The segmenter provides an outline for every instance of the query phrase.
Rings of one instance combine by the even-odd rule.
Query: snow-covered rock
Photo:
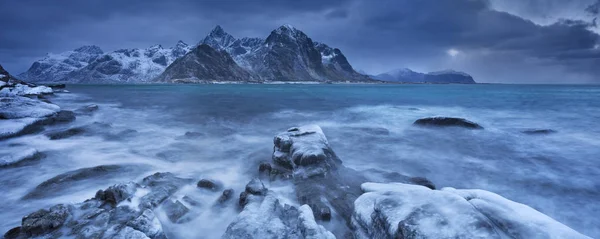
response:
[[[294,170],[295,177],[303,177],[305,178],[325,174],[341,164],[341,160],[338,158],[330,147],[326,137],[320,127],[316,125],[309,125],[305,126],[290,128],[285,132],[278,134],[274,139],[274,144],[273,161],[280,166]]]
[[[525,205],[511,201],[493,193],[481,190],[459,190],[451,188],[445,188],[441,190],[434,190],[421,186],[398,183],[381,184],[377,183],[364,183],[361,188],[366,192],[354,202],[355,210],[352,222],[357,229],[354,234],[359,238],[541,238],[589,238]]]
[[[55,114],[60,111],[60,107],[56,105],[48,103],[42,101],[21,96],[15,96],[11,97],[0,97],[0,119],[10,119],[33,118],[38,118],[47,117]]]
[[[42,209],[24,217],[21,226],[12,229],[4,234],[5,238],[29,238],[33,237],[46,238],[60,238],[64,237],[75,238],[166,238],[162,225],[155,212],[159,206],[181,187],[192,182],[191,180],[177,177],[169,173],[156,173],[145,178],[139,183],[118,184],[97,192],[95,197],[84,202],[72,204],[58,204],[47,210]]]
[[[22,84],[17,84],[12,87],[5,87],[0,90],[0,97],[11,96],[22,96],[33,95],[52,94],[53,92],[52,88],[45,86],[30,86]]]
[[[15,166],[28,161],[39,159],[43,155],[35,149],[27,147],[22,146],[17,148],[12,147],[8,148],[0,149],[0,168],[6,167],[10,167]]]
[[[322,238],[326,239],[335,238],[334,235],[323,227],[317,224],[309,206],[305,205],[298,210],[296,207],[288,205],[282,205],[272,191],[268,191],[265,196],[252,194],[248,195],[248,201],[243,210],[228,227],[225,233],[222,237],[224,239],[243,238],[250,239],[269,238],[273,239],[294,238],[300,239],[301,238],[313,239]]]
[[[20,78],[32,82],[65,82],[64,77],[73,71],[78,70],[88,65],[104,53],[98,46],[84,46],[71,51],[56,54],[48,53],[44,58],[33,63],[31,67],[25,72],[19,75]]]

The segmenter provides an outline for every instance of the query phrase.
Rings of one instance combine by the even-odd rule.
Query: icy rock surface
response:
[[[254,238],[269,238],[273,239],[294,238],[300,239],[301,238],[335,238],[333,234],[321,226],[317,224],[310,208],[306,204],[299,209],[289,205],[282,205],[271,190],[264,195],[247,194],[247,202],[243,210],[229,226],[222,238],[226,239],[243,238],[249,239]]]
[[[95,197],[84,202],[73,204],[60,204],[52,207],[48,210],[43,209],[24,217],[22,225],[11,230],[5,234],[5,238],[29,238],[35,236],[42,238],[61,238],[65,237],[78,238],[166,238],[161,223],[155,214],[155,210],[182,186],[191,183],[191,180],[177,177],[169,173],[156,173],[145,178],[139,183],[118,184],[97,192]]]
[[[355,210],[352,221],[356,228],[355,235],[359,238],[541,238],[589,238],[529,207],[509,200],[493,193],[481,190],[459,190],[451,188],[445,188],[441,190],[434,190],[421,186],[398,183],[364,183],[361,188],[366,192],[355,201]]]

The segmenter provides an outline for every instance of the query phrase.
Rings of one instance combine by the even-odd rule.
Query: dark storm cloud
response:
[[[159,43],[170,46],[180,39],[192,44],[198,42],[214,25],[219,24],[235,36],[265,36],[278,25],[289,23],[304,31],[314,39],[342,49],[355,68],[374,73],[402,67],[410,67],[425,71],[454,68],[472,73],[479,81],[512,82],[581,82],[595,80],[600,75],[598,43],[598,34],[590,30],[597,27],[592,19],[568,18],[552,20],[551,24],[542,25],[532,20],[538,16],[569,16],[597,14],[600,1],[591,1],[585,4],[562,1],[541,1],[535,0],[513,1],[473,0],[440,1],[434,0],[365,0],[305,1],[259,0],[237,1],[143,1],[139,0],[121,1],[114,0],[68,1],[0,1],[0,8],[4,11],[0,16],[0,63],[22,72],[35,60],[47,52],[59,52],[72,49],[84,44],[96,44],[107,50],[136,47],[145,47]],[[449,49],[455,49],[460,53],[453,57],[447,54]],[[570,12],[561,13],[561,5]],[[541,74],[544,69],[553,74]],[[523,10],[518,12],[503,9]],[[496,7],[500,2],[502,9]],[[548,79],[558,75],[557,79]]]

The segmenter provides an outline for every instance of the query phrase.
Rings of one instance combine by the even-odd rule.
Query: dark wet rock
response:
[[[223,204],[229,201],[233,198],[234,194],[234,190],[232,189],[227,189],[223,191],[222,195],[218,198],[217,203],[222,204]]]
[[[350,129],[361,132],[366,134],[373,135],[385,136],[390,134],[390,132],[388,129],[381,127],[351,127]]]
[[[73,111],[64,110],[60,110],[53,118],[54,122],[57,123],[66,123],[74,121],[76,119],[75,114]]]
[[[57,140],[69,138],[74,136],[89,135],[95,132],[105,133],[107,131],[112,127],[110,124],[98,122],[94,122],[94,123],[87,125],[65,129],[51,131],[45,134],[50,140]],[[109,133],[105,135],[110,136]]]
[[[62,89],[66,88],[66,85],[64,84],[49,84],[51,85],[46,85],[49,87],[53,89]]]
[[[108,179],[112,176],[120,174],[134,173],[144,171],[149,169],[148,166],[136,164],[124,164],[122,165],[104,165],[87,168],[83,168],[71,171],[58,175],[47,180],[38,185],[35,189],[30,192],[23,197],[25,199],[33,199],[58,195],[60,194],[84,180],[88,180],[92,179],[97,180]]]
[[[74,127],[76,128],[72,128],[64,130],[58,130],[46,133],[45,135],[51,140],[55,140],[64,139],[83,134],[87,131],[84,127]]]
[[[187,138],[199,138],[205,136],[205,133],[190,131],[189,131],[184,134],[184,136]]]
[[[257,178],[254,178],[246,185],[245,190],[247,193],[255,195],[262,195],[266,194],[267,190],[267,188],[266,188],[261,180]]]
[[[544,135],[556,133],[556,131],[551,129],[530,129],[522,131],[522,133],[530,135]]]
[[[427,178],[421,177],[414,177],[410,179],[410,183],[411,182],[414,184],[424,186],[433,190],[437,189],[436,188],[434,184],[429,180]]]
[[[20,226],[11,229],[4,234],[4,239],[17,239],[19,236],[21,232],[21,228]]]
[[[111,186],[105,190],[99,190],[96,194],[94,198],[114,206],[125,200],[129,200],[135,193],[137,188],[134,183],[128,183],[126,184],[119,184]]]
[[[241,192],[239,197],[238,204],[242,209],[248,202],[248,195],[250,194],[245,191],[244,191],[242,192]]]
[[[271,164],[267,162],[264,162],[259,165],[259,173],[265,173],[270,174],[270,173],[272,169],[272,168]]]
[[[43,235],[53,231],[61,227],[65,223],[67,219],[71,214],[72,209],[71,206],[60,204],[52,207],[48,210],[42,209],[28,215],[23,218],[20,233],[25,235],[28,237],[33,237]]]
[[[198,188],[202,188],[207,189],[212,191],[216,191],[220,190],[222,186],[221,183],[214,180],[208,179],[200,179],[202,180],[198,181],[197,186]]]
[[[170,221],[174,223],[179,223],[182,218],[190,211],[187,207],[177,200],[176,201],[166,200],[162,207]]]
[[[182,199],[181,200],[187,203],[192,206],[196,207],[201,206],[201,204],[198,200],[194,199],[189,196],[185,195],[187,196],[182,197]]]
[[[446,127],[453,126],[466,128],[473,129],[483,129],[483,127],[478,124],[463,118],[445,117],[430,117],[428,118],[423,118],[418,120],[414,122],[415,125],[426,126]]]
[[[84,106],[79,108],[75,110],[75,113],[81,115],[89,115],[93,113],[99,109],[99,106],[95,104],[89,104],[91,105]]]

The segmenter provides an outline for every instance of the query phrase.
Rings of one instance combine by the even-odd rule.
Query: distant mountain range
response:
[[[472,84],[476,83],[473,78],[473,77],[465,73],[451,70],[440,71],[427,73],[422,73],[416,72],[406,68],[395,70],[377,75],[372,76],[373,78],[378,80],[390,82],[413,83],[443,83],[450,84],[448,83],[463,84]]]
[[[33,63],[29,70],[19,75],[19,77],[30,82],[45,83],[148,83],[156,82],[173,83],[249,82],[321,82],[378,82],[382,81],[395,82],[430,83],[474,83],[473,78],[464,73],[450,71],[424,74],[405,69],[375,76],[371,76],[357,72],[339,49],[330,47],[326,44],[314,41],[301,31],[289,25],[284,25],[272,31],[266,38],[236,38],[224,31],[223,27],[217,26],[195,46],[190,46],[181,41],[171,48],[163,48],[160,44],[144,49],[124,49],[106,53],[96,46],[86,46],[58,54],[49,54],[44,58]]]

